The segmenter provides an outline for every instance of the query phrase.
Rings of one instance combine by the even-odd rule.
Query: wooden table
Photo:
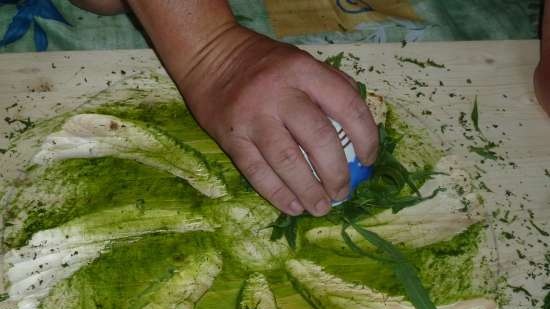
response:
[[[354,55],[345,61],[343,69],[359,80],[367,81],[368,87],[404,108],[414,120],[420,123],[440,138],[447,151],[464,157],[467,164],[485,170],[482,179],[492,191],[485,194],[488,226],[486,245],[482,250],[494,263],[494,273],[502,289],[511,299],[506,308],[537,308],[548,291],[543,289],[544,284],[549,284],[550,254],[549,244],[550,219],[550,121],[536,101],[532,85],[532,75],[539,58],[538,41],[494,41],[485,42],[425,43],[417,44],[345,45],[304,46],[305,50],[322,59],[342,51]],[[0,121],[0,149],[7,148],[9,133],[22,127],[20,122],[7,123],[12,119],[30,119],[34,121],[71,109],[83,103],[91,96],[130,76],[144,72],[157,71],[165,74],[152,50],[121,50],[116,51],[62,52],[0,55],[0,114],[5,121]],[[458,123],[461,111],[469,118],[476,95],[479,103],[480,128],[488,139],[503,142],[495,151],[505,159],[497,162],[488,160],[481,164],[481,158],[467,149],[468,144]],[[444,64],[444,68],[428,65],[423,68],[429,58],[436,64]],[[408,62],[407,58],[420,60],[420,65]],[[11,167],[2,165],[0,173],[5,173]]]

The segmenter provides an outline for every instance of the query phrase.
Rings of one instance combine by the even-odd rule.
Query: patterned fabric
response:
[[[18,40],[26,34],[32,25],[34,30],[34,41],[36,50],[43,51],[47,49],[48,43],[47,35],[44,30],[40,25],[37,20],[39,18],[46,20],[53,20],[70,26],[68,23],[51,2],[50,0],[30,0],[18,3],[16,0],[0,0],[0,3],[5,4],[11,4],[16,5],[17,12],[8,27],[0,43],[0,47],[10,44]]]
[[[230,0],[231,7],[239,22],[245,26],[271,37],[294,44],[364,42],[433,41],[511,39],[536,39],[542,0],[323,0]],[[0,0],[0,52],[15,52],[51,50],[76,50],[144,48],[148,45],[134,17],[126,15],[103,17],[76,8],[67,0]]]

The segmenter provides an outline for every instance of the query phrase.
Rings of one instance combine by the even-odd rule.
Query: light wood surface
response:
[[[462,156],[470,166],[486,171],[481,178],[492,191],[485,194],[489,236],[482,251],[494,266],[494,278],[511,300],[503,308],[539,308],[547,291],[542,287],[549,282],[550,261],[544,257],[550,254],[549,237],[543,234],[550,231],[550,176],[545,174],[545,168],[550,174],[550,121],[535,100],[532,84],[532,74],[538,61],[538,41],[495,41],[487,42],[425,43],[417,44],[347,45],[309,46],[303,48],[321,59],[340,52],[351,53],[361,60],[345,60],[343,69],[359,80],[366,81],[369,89],[381,94],[407,112],[411,120],[427,128],[438,138],[446,152]],[[164,72],[154,53],[149,50],[129,50],[125,51],[63,52],[0,55],[0,149],[7,149],[9,132],[19,129],[20,123],[8,124],[5,118],[30,119],[34,121],[69,110],[85,102],[91,96],[132,75],[151,71]],[[503,143],[495,150],[505,160],[481,162],[481,157],[469,151],[463,128],[459,124],[460,113],[464,112],[469,120],[475,96],[478,96],[480,127],[487,139]],[[424,62],[429,58],[446,68],[429,67],[423,68],[413,63],[398,61],[399,57],[417,59]],[[522,287],[530,293],[531,297],[512,287]],[[514,237],[509,239],[502,232],[512,233]],[[366,70],[357,74],[357,65]],[[8,170],[9,166],[2,166],[0,172]],[[510,223],[504,222],[507,211]],[[542,229],[542,234],[533,224]]]

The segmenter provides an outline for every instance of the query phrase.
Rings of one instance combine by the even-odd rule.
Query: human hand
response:
[[[296,216],[306,210],[314,216],[325,215],[330,209],[332,200],[343,200],[348,196],[350,187],[347,162],[336,132],[327,117],[334,119],[341,124],[354,145],[359,159],[365,164],[372,164],[376,158],[378,143],[378,131],[368,108],[357,92],[355,82],[345,74],[315,59],[308,54],[292,46],[277,42],[235,25],[227,30],[204,50],[193,68],[184,74],[173,73],[190,109],[199,123],[219,144],[230,157],[255,189],[281,211]],[[298,145],[305,150],[320,180],[315,178]]]
[[[316,60],[306,53],[290,45],[280,43],[241,27],[236,23],[226,0],[195,1],[107,0],[98,1],[72,0],[75,4],[98,13],[113,14],[122,11],[128,5],[144,25],[163,63],[183,94],[190,109],[199,123],[229,155],[254,188],[277,208],[290,215],[299,215],[305,210],[316,216],[324,215],[330,210],[331,200],[344,200],[349,194],[349,176],[346,158],[335,130],[329,121],[328,116],[340,123],[353,144],[357,155],[363,164],[372,164],[376,158],[378,143],[378,131],[368,108],[359,95],[354,80],[342,72]],[[306,151],[320,181],[314,176],[298,145]]]

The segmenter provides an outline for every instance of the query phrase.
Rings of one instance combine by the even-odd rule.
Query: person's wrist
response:
[[[223,31],[207,44],[187,63],[185,68],[173,74],[174,79],[187,102],[194,109],[207,97],[215,93],[220,93],[238,79],[246,79],[247,72],[264,64],[265,60],[276,47],[276,42],[243,27],[237,25]]]
[[[177,68],[178,72],[173,72],[172,76],[184,94],[190,95],[198,90],[207,88],[229,71],[236,65],[237,59],[242,58],[241,53],[260,38],[255,33],[235,23],[223,25],[216,32],[212,34],[210,39],[200,46],[198,46],[191,52],[186,53],[185,61],[181,61],[181,56],[179,52],[175,52],[168,56],[176,61],[180,60],[180,64]]]
[[[228,37],[235,37],[234,33],[241,32],[240,27],[232,13],[227,0],[211,0],[203,2],[169,1],[160,0],[156,1],[146,0],[126,0],[126,2],[136,15],[147,32],[153,43],[156,51],[168,72],[176,82],[186,80],[188,75],[208,59],[223,56],[221,52],[226,44],[228,49],[230,44]],[[234,38],[235,43],[239,42]]]

